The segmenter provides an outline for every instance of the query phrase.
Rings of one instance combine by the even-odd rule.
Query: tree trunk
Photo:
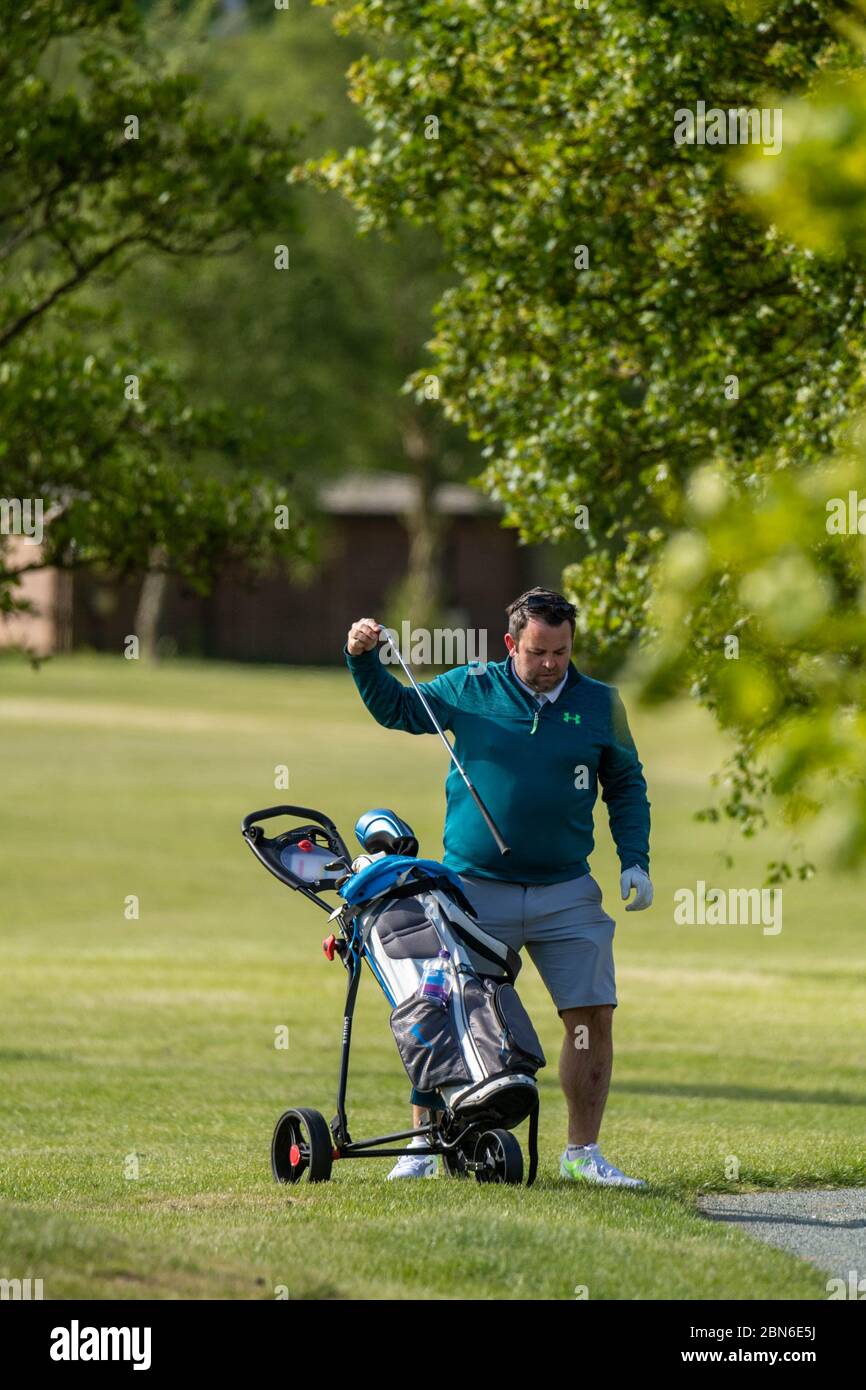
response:
[[[440,480],[434,446],[416,411],[411,411],[405,420],[402,430],[404,453],[412,468],[417,485],[414,505],[404,519],[409,538],[408,567],[404,592],[408,618],[416,625],[429,627],[441,611],[442,580],[441,563],[441,542],[445,527],[445,519],[434,510],[436,488]]]
[[[157,646],[160,624],[169,577],[164,568],[167,561],[167,554],[163,546],[153,546],[150,555],[150,567],[143,580],[135,616],[134,630],[139,639],[139,652],[141,657],[153,661],[159,660]]]

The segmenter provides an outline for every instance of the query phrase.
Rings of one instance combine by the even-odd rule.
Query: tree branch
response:
[[[60,298],[82,283],[91,273],[123,247],[141,240],[141,234],[137,232],[121,238],[89,261],[80,264],[76,273],[56,287],[49,295],[22,315],[8,327],[0,331],[0,348],[4,347],[34,321],[44,313]]]

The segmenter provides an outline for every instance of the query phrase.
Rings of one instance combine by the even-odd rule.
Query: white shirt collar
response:
[[[541,693],[534,690],[523,681],[517,673],[512,655],[509,659],[511,663],[511,669],[516,679],[521,686],[540,703],[547,701],[554,702],[565,686],[568,676],[568,670],[557,686],[548,691]]]

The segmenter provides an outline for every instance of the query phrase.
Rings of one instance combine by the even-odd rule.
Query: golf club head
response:
[[[366,811],[361,815],[355,825],[355,834],[362,849],[369,853],[383,851],[389,854],[418,855],[418,841],[411,827],[391,810],[382,808]]]

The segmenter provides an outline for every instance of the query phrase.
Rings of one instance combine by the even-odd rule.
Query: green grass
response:
[[[618,901],[618,871],[602,806],[592,867],[618,925],[614,1077],[601,1139],[607,1157],[651,1183],[645,1192],[573,1189],[556,1178],[566,1119],[556,1071],[562,1025],[528,957],[519,987],[544,1043],[539,1178],[529,1191],[454,1181],[386,1184],[389,1159],[337,1163],[331,1184],[281,1190],[271,1179],[267,1152],[274,1121],[286,1104],[307,1104],[333,1116],[345,975],[320,952],[326,917],[266,874],[240,839],[241,814],[282,799],[323,809],[349,834],[361,809],[390,804],[414,825],[425,855],[439,857],[446,759],[438,740],[385,731],[366,714],[347,672],[174,663],[155,670],[116,657],[55,658],[36,674],[16,658],[0,658],[4,873],[0,934],[0,1277],[43,1277],[46,1297],[271,1297],[281,1284],[292,1298],[571,1298],[585,1284],[592,1299],[825,1298],[825,1274],[694,1212],[699,1191],[865,1184],[866,981],[860,879],[836,879],[821,865],[816,880],[784,888],[784,931],[772,938],[756,927],[674,926],[672,892],[701,878],[718,885],[760,886],[764,864],[783,839],[741,842],[733,831],[692,821],[724,748],[709,719],[689,705],[646,714],[623,692],[650,787],[655,907],[626,915]],[[358,998],[348,1115],[356,1138],[408,1125],[408,1085],[388,1028],[387,1005],[367,975]],[[274,767],[289,766],[289,791],[274,791]],[[288,1024],[289,1049],[274,1049],[274,1029]],[[124,904],[133,893],[140,901],[139,920],[127,920]],[[737,868],[723,873],[718,854],[734,850]],[[136,1154],[138,1177],[124,1174]]]

